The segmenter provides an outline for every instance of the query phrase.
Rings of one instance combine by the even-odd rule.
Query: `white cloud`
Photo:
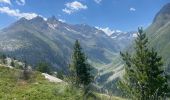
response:
[[[100,30],[101,30],[107,34],[109,36],[110,36],[114,33],[122,33],[122,31],[120,30],[115,30],[108,28],[110,27],[103,28],[99,27],[95,27]]]
[[[15,0],[15,2],[19,5],[23,5],[21,6],[25,5],[25,0]],[[0,0],[0,3],[3,3],[12,5],[11,0]]]
[[[87,9],[87,6],[82,4],[83,3],[81,3],[77,1],[73,1],[75,2],[67,3],[65,4],[67,8],[68,7],[70,9],[76,10],[83,9]]]
[[[100,4],[102,1],[103,0],[94,0],[96,3]]]
[[[62,11],[68,14],[74,13],[73,12],[73,11],[69,9],[65,8],[63,9],[62,10]]]
[[[16,3],[19,5],[23,5],[21,6],[25,5],[25,0],[16,0]]]
[[[8,7],[0,7],[0,13],[2,13],[6,14],[10,16],[13,16],[18,18],[22,18],[23,17],[29,20],[38,16],[42,16],[35,13],[28,13],[20,12],[20,10],[18,9],[11,9]],[[44,17],[44,19],[45,19],[45,18]]]
[[[135,12],[133,11],[136,11],[136,9],[132,7],[128,10]]]
[[[58,19],[59,21],[65,23],[63,22],[67,22],[63,19]]]
[[[75,12],[80,10],[84,10],[87,9],[87,6],[82,4],[83,3],[81,3],[77,1],[73,1],[75,2],[70,2],[65,4],[66,8],[62,9],[62,11],[68,14],[71,14]]]
[[[9,4],[11,5],[11,1],[9,0],[0,0],[0,3],[4,3]]]

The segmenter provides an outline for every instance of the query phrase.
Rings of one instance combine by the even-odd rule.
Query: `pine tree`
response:
[[[51,74],[51,69],[49,64],[45,62],[41,62],[36,65],[36,70],[42,72],[42,73],[46,73]]]
[[[75,83],[77,86],[81,86],[82,85],[84,87],[88,85],[92,82],[93,78],[91,74],[91,70],[92,70],[90,65],[87,61],[87,57],[85,55],[82,51],[82,49],[80,45],[78,40],[76,40],[74,47],[74,49],[72,57],[72,63],[70,65],[70,70],[72,78],[73,80],[74,78]]]
[[[124,79],[118,83],[120,88],[126,96],[132,98],[130,99],[139,100],[158,100],[159,98],[164,96],[167,92],[167,80],[163,65],[162,59],[157,53],[154,49],[149,50],[149,43],[145,33],[143,32],[142,28],[138,30],[138,36],[136,40],[135,41],[135,50],[134,54],[130,55],[129,53],[121,53],[122,58],[125,63],[125,72]]]

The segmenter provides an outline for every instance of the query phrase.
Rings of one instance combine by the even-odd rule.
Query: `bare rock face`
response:
[[[60,79],[50,75],[45,73],[42,73],[42,74],[45,78],[51,82],[58,83],[65,82]]]

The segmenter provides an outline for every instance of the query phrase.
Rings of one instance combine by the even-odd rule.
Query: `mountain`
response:
[[[164,65],[168,67],[167,68],[166,71],[170,73],[170,3],[168,3],[157,13],[152,23],[145,31],[149,39],[150,44],[149,42],[150,47],[153,47],[157,51],[159,55],[163,57]],[[121,60],[120,56],[116,56],[118,57],[114,59],[113,63],[105,66],[100,71],[100,76],[97,80],[97,83],[98,81],[100,86],[101,84],[103,88],[108,88],[106,89],[112,88],[113,91],[116,95],[117,90],[116,85],[115,83],[120,79],[124,72],[123,69],[123,64],[121,61]],[[133,42],[134,44],[134,38],[129,40],[132,42],[130,44],[128,41],[127,49],[125,46],[125,49],[123,50],[131,52],[129,53],[133,52],[133,46],[134,48]],[[127,41],[125,40],[121,40],[124,36],[118,35],[121,33],[114,33],[117,34],[112,36],[111,35],[112,39],[116,39],[118,42],[118,39],[120,39],[121,43],[126,43],[122,41]],[[136,36],[135,32],[131,32],[134,34],[130,34],[133,36],[131,37],[136,37]],[[128,40],[128,36],[124,37]],[[129,35],[127,33],[125,34]],[[132,36],[128,35],[131,36],[129,38]]]
[[[103,65],[105,65],[111,63],[115,57],[119,54],[119,52],[125,45],[126,44],[122,45],[123,43],[114,38],[110,37],[107,35],[102,31],[97,29],[97,28],[84,24],[78,24],[74,25],[61,22],[54,17],[54,16],[49,18],[46,20],[39,16],[38,16],[34,18],[30,20],[23,18],[22,18],[17,21],[9,26],[10,27],[5,28],[0,31],[0,51],[6,54],[14,57],[18,59],[22,59],[27,61],[30,64],[34,66],[37,62],[44,61],[45,61],[51,64],[55,67],[59,69],[66,69],[66,66],[70,60],[74,42],[77,38],[79,40],[84,50],[88,57],[90,62],[96,67]],[[123,39],[126,40],[126,38]]]
[[[146,34],[147,32],[150,42],[151,46],[155,48],[159,53],[162,57],[163,55],[163,60],[165,61],[165,65],[169,66],[168,67],[169,70],[170,68],[170,3],[169,3],[165,5],[156,15],[154,19],[152,24],[147,28],[149,29],[146,29]]]
[[[135,31],[128,32],[124,32],[118,31],[119,32],[115,32],[111,35],[110,36],[113,40],[118,42],[121,49],[122,50],[123,50],[129,46],[135,38],[137,36],[137,32]]]

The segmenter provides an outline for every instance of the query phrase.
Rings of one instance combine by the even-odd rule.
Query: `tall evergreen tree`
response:
[[[51,70],[50,65],[48,63],[44,62],[41,62],[36,65],[36,70],[42,72],[42,73],[46,73],[51,74],[52,73]]]
[[[134,54],[130,55],[129,53],[121,53],[122,58],[125,63],[125,72],[124,79],[118,83],[120,88],[123,92],[127,96],[135,100],[158,100],[159,98],[164,96],[167,92],[167,80],[165,72],[164,73],[164,68],[163,64],[162,59],[157,53],[154,49],[149,49],[148,40],[145,33],[143,32],[142,28],[138,30],[137,40],[136,38],[135,43],[135,50]]]
[[[81,85],[84,87],[88,85],[92,82],[93,78],[91,74],[91,70],[92,70],[90,65],[87,61],[87,57],[85,55],[82,51],[82,49],[80,45],[78,40],[76,40],[74,47],[72,58],[72,63],[70,64],[70,68],[71,74],[73,77],[76,85],[80,86]]]

